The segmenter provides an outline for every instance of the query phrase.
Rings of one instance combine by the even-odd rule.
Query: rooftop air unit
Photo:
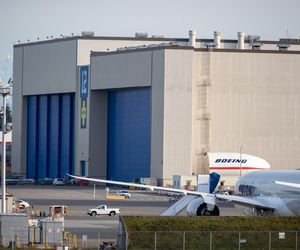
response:
[[[276,45],[278,46],[276,47],[278,47],[280,51],[284,51],[289,50],[287,49],[291,46],[288,44],[284,43],[280,43]]]
[[[209,49],[215,48],[215,45],[217,45],[213,42],[209,42],[205,44],[206,48]]]
[[[249,40],[251,42],[255,42],[260,40],[260,36],[258,35],[247,35],[246,38],[246,40]]]
[[[249,41],[250,45],[250,46],[252,49],[253,50],[260,50],[260,49],[262,45],[263,44],[259,42],[260,40],[260,36],[258,35],[247,35],[246,39]]]
[[[135,32],[135,37],[138,38],[147,38],[148,37],[148,33],[144,32],[137,32],[136,34]]]
[[[260,50],[262,45],[262,44],[258,42],[255,42],[251,44],[252,50]]]
[[[92,31],[82,31],[81,35],[84,37],[94,37],[94,32]]]

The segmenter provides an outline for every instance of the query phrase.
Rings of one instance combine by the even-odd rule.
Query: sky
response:
[[[61,34],[65,36],[73,35],[80,35],[82,31],[94,31],[96,36],[133,36],[137,32],[146,32],[150,35],[163,35],[167,37],[188,37],[188,30],[195,30],[198,38],[213,38],[213,31],[220,31],[223,39],[237,39],[237,31],[243,31],[247,34],[260,35],[262,40],[277,40],[284,37],[300,39],[300,0],[213,0],[153,0],[149,1],[143,0],[0,0],[0,11],[1,15],[0,28],[0,78],[6,82],[11,74],[13,56],[13,45],[19,41],[24,42],[30,41],[45,40],[47,36],[60,37]]]

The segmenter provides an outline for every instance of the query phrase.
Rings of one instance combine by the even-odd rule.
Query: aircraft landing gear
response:
[[[274,214],[274,210],[268,209],[258,208],[254,208],[253,211],[253,215],[260,216],[273,216]]]
[[[213,209],[214,210],[209,210],[206,203],[202,203],[198,208],[196,213],[198,217],[199,216],[219,216],[220,214],[219,208],[215,205]]]

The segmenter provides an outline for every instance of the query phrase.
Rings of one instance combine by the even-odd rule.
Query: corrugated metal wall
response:
[[[112,90],[108,92],[108,149],[107,178],[115,180],[131,181],[135,178],[146,177],[150,177],[150,148],[151,144],[150,140],[151,128],[151,119],[150,88],[135,88]]]
[[[60,177],[64,178],[66,173],[74,173],[74,111],[74,94],[58,94],[53,95],[46,95],[28,96],[27,145],[27,178],[42,179],[46,177],[51,178]]]

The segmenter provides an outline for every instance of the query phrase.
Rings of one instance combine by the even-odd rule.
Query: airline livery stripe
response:
[[[213,170],[241,170],[239,169],[246,170],[257,170],[264,169],[268,169],[270,168],[264,167],[244,167],[246,166],[241,167],[241,168],[237,166],[238,167],[225,167],[219,166],[221,167],[211,167],[208,169]]]

